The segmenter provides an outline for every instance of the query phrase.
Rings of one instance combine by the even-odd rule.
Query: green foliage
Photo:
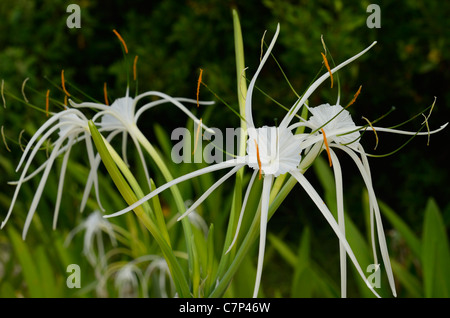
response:
[[[69,29],[65,26],[67,1],[2,0],[0,4],[0,78],[5,80],[6,108],[0,105],[1,119],[10,152],[3,148],[0,152],[0,207],[7,212],[13,191],[8,181],[18,179],[14,170],[22,153],[21,148],[45,119],[45,90],[51,89],[51,109],[56,110],[63,97],[60,87],[60,73],[64,69],[69,91],[80,97],[78,89],[98,100],[103,100],[103,83],[107,82],[109,98],[123,96],[127,80],[119,43],[111,30],[118,29],[131,49],[128,64],[138,54],[139,90],[163,91],[171,95],[195,98],[198,68],[204,69],[204,82],[238,112],[243,100],[236,95],[236,66],[232,8],[238,8],[241,19],[247,79],[251,77],[259,62],[262,35],[266,28],[270,38],[277,22],[281,23],[281,33],[274,54],[297,92],[303,92],[321,66],[322,36],[335,62],[344,60],[374,40],[379,42],[372,52],[340,73],[342,101],[349,101],[362,83],[362,94],[350,110],[356,119],[363,115],[372,120],[395,105],[398,109],[386,121],[396,123],[417,113],[437,97],[436,107],[430,120],[432,126],[441,124],[437,119],[448,118],[450,94],[448,90],[449,38],[449,3],[382,1],[382,29],[368,29],[365,24],[369,1],[347,2],[336,0],[306,1],[151,1],[116,1],[112,3],[81,1],[82,29]],[[448,297],[450,292],[450,255],[447,233],[450,222],[450,188],[446,186],[447,156],[442,146],[448,144],[448,131],[433,137],[428,148],[423,140],[411,144],[396,156],[371,161],[373,179],[388,236],[388,244],[399,297]],[[33,180],[24,185],[12,218],[0,234],[0,297],[96,297],[96,273],[83,254],[83,236],[76,236],[69,245],[63,244],[69,232],[99,206],[92,196],[87,202],[87,211],[82,214],[77,211],[89,171],[82,147],[70,159],[61,216],[56,231],[50,230],[58,170],[51,176],[26,241],[22,241],[16,230],[22,226],[38,181]],[[233,228],[227,229],[230,211],[236,213],[248,176],[244,175],[218,189],[196,210],[210,226],[207,236],[192,224],[190,236],[184,237],[183,225],[175,221],[177,208],[170,193],[164,193],[150,203],[154,224],[149,224],[160,241],[155,239],[133,214],[112,222],[118,234],[118,246],[108,245],[108,260],[115,266],[149,254],[160,254],[158,243],[172,247],[175,252],[171,257],[179,277],[192,277],[192,281],[177,285],[178,291],[197,296],[211,295],[219,275],[227,275],[231,284],[223,284],[222,296],[247,297],[251,294],[255,275],[255,252],[253,243],[244,251],[233,250],[224,256]],[[263,295],[290,297],[339,297],[338,244],[332,233],[325,229],[314,206],[297,199],[298,189],[294,188],[287,201],[285,196],[275,200],[277,212],[269,224],[268,246],[263,277]],[[344,163],[349,177],[344,189],[348,216],[346,229],[349,241],[364,269],[372,261],[370,238],[367,223],[367,194],[363,193],[361,207],[361,182]],[[186,125],[193,132],[192,123],[162,107],[138,123],[162,158],[169,158],[173,143],[166,129]],[[272,98],[288,108],[297,99],[274,62],[269,62],[264,72],[264,80],[257,85]],[[196,110],[212,127],[239,126],[239,118],[218,102],[209,109]],[[336,204],[334,181],[331,172],[324,161],[317,161],[313,168],[326,202],[333,208]],[[103,168],[100,180],[102,202],[109,213],[126,205]],[[197,198],[215,182],[215,175],[205,175],[179,187],[183,200]],[[260,110],[255,116],[255,122],[277,122],[283,111],[261,93],[256,97]],[[83,288],[79,291],[66,289],[67,265],[80,264],[83,270]],[[248,204],[248,216],[242,226],[242,233],[257,232],[258,199],[252,198]],[[357,274],[349,271],[349,296],[372,296]],[[380,146],[374,153],[387,153],[403,142],[399,138],[380,136]],[[336,90],[320,89],[311,97],[310,104],[335,101]],[[134,153],[129,156],[136,182],[146,190],[142,170]],[[167,160],[166,165],[175,177],[199,168],[205,164],[181,167]],[[13,98],[11,94],[22,98],[21,87],[25,78],[30,78],[24,90],[31,104],[37,105],[42,113]],[[111,266],[104,294],[117,297]],[[151,162],[154,184],[162,184],[166,178]],[[199,93],[202,100],[215,99],[204,86]],[[237,245],[255,240],[256,234],[239,238]],[[387,281],[383,276],[382,295],[389,296]],[[39,151],[39,163],[45,161],[47,149]],[[231,258],[237,255],[239,260],[230,272]],[[286,179],[286,196],[294,186]],[[151,118],[165,118],[150,125],[145,124]],[[151,298],[161,296],[156,292],[150,293]],[[185,255],[187,243],[191,258]],[[253,192],[260,192],[260,183]]]

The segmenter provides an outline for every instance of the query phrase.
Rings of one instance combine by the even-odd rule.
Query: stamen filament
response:
[[[324,142],[326,149],[329,161],[330,168],[332,166],[332,162],[330,150],[326,136],[325,132],[323,128],[321,128],[321,131],[323,135],[324,141]]]
[[[1,95],[3,103],[4,108],[6,109],[6,101],[4,95],[4,81],[2,78],[1,85]]]
[[[65,94],[70,97],[71,96],[68,92],[65,87],[64,72],[64,68],[61,73],[61,77],[62,87]]]
[[[23,81],[21,91],[25,102],[27,103],[29,102],[25,94],[25,86],[26,82],[30,79],[28,77]]]
[[[50,90],[48,89],[46,93],[46,115],[48,118],[49,114],[49,98]]]
[[[422,112],[422,114],[424,118],[424,122],[421,124],[424,125],[425,123],[428,133],[427,147],[428,145],[429,147],[430,139],[430,130],[428,122],[428,118],[429,119],[434,108],[434,107],[436,100],[436,96],[435,99],[433,103],[429,112],[428,116],[425,116]]]
[[[256,148],[257,159],[259,168],[259,180],[261,180],[262,172],[262,167],[259,153],[259,149],[258,144],[256,140],[254,140]]]
[[[332,89],[333,85],[333,75],[330,68],[329,64],[325,55],[321,52],[322,58],[323,56],[324,63],[327,69],[330,74],[331,86]]]
[[[114,29],[113,30],[113,31],[118,38],[121,42],[124,48],[126,54],[128,54],[128,49],[126,44],[124,40],[118,32]]]
[[[264,38],[266,34],[267,30],[266,29],[262,37],[261,42],[261,48],[260,52],[261,50],[260,57],[260,63],[263,57],[263,50]]]
[[[25,150],[25,148],[23,146],[21,141],[22,139],[23,134],[25,131],[23,128],[19,134],[19,138],[18,139],[19,145],[23,153]]]
[[[200,72],[197,85],[197,95],[196,93],[197,101],[197,107],[199,107],[199,98],[200,86],[202,82],[202,77],[203,69],[200,69]]]
[[[4,134],[4,127],[2,124],[1,128],[1,132],[4,144],[8,152],[11,152],[10,147],[9,149],[8,145],[6,141],[6,138]]]
[[[364,116],[361,118],[367,121],[369,125],[372,129],[375,135],[376,140],[376,144],[374,148],[375,151],[378,145],[378,141],[379,141],[377,133],[371,122],[366,118]]]

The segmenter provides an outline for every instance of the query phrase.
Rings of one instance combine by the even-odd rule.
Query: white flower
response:
[[[88,102],[77,104],[70,100],[69,101],[72,106],[78,108],[90,108],[99,111],[92,119],[99,128],[99,132],[106,131],[111,133],[105,138],[109,143],[118,133],[123,133],[122,146],[122,155],[124,160],[128,165],[127,156],[127,136],[130,136],[137,150],[150,188],[150,177],[141,147],[141,145],[150,152],[153,152],[153,148],[137,126],[137,122],[142,114],[149,109],[165,103],[170,103],[178,108],[190,117],[196,123],[208,131],[213,133],[215,132],[208,128],[185,107],[181,102],[194,103],[198,101],[185,98],[175,98],[163,93],[155,91],[149,91],[136,96],[135,98],[129,97],[127,88],[126,96],[115,100],[110,106],[103,104]],[[136,109],[138,102],[146,97],[158,97],[161,99],[150,102]],[[90,189],[91,184],[88,184],[82,202],[83,207]],[[198,105],[209,105],[215,102],[205,102],[199,101]],[[100,156],[96,156],[95,163],[97,167],[100,162]]]
[[[169,268],[166,261],[163,257],[156,255],[145,255],[128,262],[118,261],[109,265],[105,273],[100,279],[97,289],[100,294],[104,294],[101,291],[110,277],[114,276],[114,285],[120,297],[123,298],[137,297],[141,295],[144,298],[148,297],[148,289],[149,285],[152,281],[152,275],[158,275],[155,286],[159,292],[159,296],[164,298],[171,297],[175,289],[173,280],[171,276]],[[146,262],[149,262],[147,266],[139,265]]]
[[[341,149],[350,156],[357,166],[362,176],[369,194],[370,215],[372,235],[372,244],[375,264],[378,264],[375,242],[375,230],[373,219],[375,217],[378,240],[383,261],[385,265],[388,278],[393,295],[396,296],[395,285],[391,266],[384,232],[380,212],[372,183],[370,169],[367,155],[359,141],[361,136],[359,131],[368,129],[377,132],[386,132],[399,134],[416,135],[427,135],[435,133],[445,128],[447,124],[434,131],[424,133],[408,132],[369,125],[363,126],[356,126],[351,117],[350,113],[340,105],[334,105],[324,104],[316,107],[307,107],[312,115],[307,122],[298,123],[292,126],[305,126],[311,129],[311,135],[306,138],[302,146],[309,149],[305,156],[310,158],[305,160],[300,164],[304,168],[310,165],[311,161],[323,150],[329,151],[329,157],[330,163],[333,167],[336,183],[338,222],[343,233],[345,233],[342,173],[339,160],[333,148]],[[342,296],[345,297],[346,293],[345,279],[346,275],[346,253],[341,243],[341,288]]]
[[[106,219],[105,219],[100,211],[96,210],[89,215],[86,219],[69,233],[65,241],[65,245],[68,245],[76,234],[83,230],[85,230],[83,248],[83,254],[85,255],[92,266],[98,265],[98,260],[103,260],[105,256],[105,246],[102,233],[104,232],[108,235],[113,246],[117,246],[117,242],[115,237],[115,233],[112,224]],[[98,253],[94,252],[97,246]]]
[[[274,45],[279,32],[279,24],[275,35],[249,85],[247,93],[245,108],[245,118],[248,129],[247,156],[239,156],[234,159],[212,165],[177,178],[161,186],[127,208],[104,217],[111,217],[120,215],[130,211],[156,195],[176,184],[203,174],[221,169],[232,168],[229,172],[209,188],[180,218],[184,217],[193,210],[207,198],[210,193],[241,168],[247,165],[255,170],[250,180],[245,194],[237,231],[232,245],[235,243],[243,213],[252,186],[257,175],[264,176],[261,203],[260,240],[256,282],[253,296],[257,297],[261,278],[264,255],[270,193],[274,178],[279,175],[286,172],[292,175],[305,190],[317,206],[336,234],[353,262],[359,273],[373,293],[379,296],[367,280],[344,235],[330,211],[322,199],[297,167],[301,158],[300,153],[303,148],[303,143],[307,136],[303,135],[292,135],[295,125],[290,126],[290,122],[315,89],[329,77],[329,72],[325,73],[314,82],[286,115],[278,127],[267,127],[255,128],[252,113],[252,95],[256,80]],[[363,51],[332,69],[331,73],[335,72],[360,56],[370,49],[375,43]]]
[[[29,180],[44,170],[41,180],[35,194],[27,215],[22,236],[25,239],[27,232],[47,181],[48,176],[58,155],[64,154],[61,168],[53,220],[53,229],[56,225],[62,196],[65,174],[71,149],[74,144],[83,140],[85,142],[89,161],[92,167],[94,159],[94,151],[89,131],[87,118],[77,109],[67,109],[58,113],[54,113],[35,133],[27,145],[16,170],[17,172],[24,165],[21,176],[17,182],[9,182],[17,186],[11,204],[6,217],[0,226],[3,228],[11,215],[21,187],[23,183]],[[50,141],[50,137],[57,132],[58,136],[56,141],[52,143],[52,150],[48,159],[38,168],[33,172],[27,176],[28,170],[38,151],[46,141]],[[96,189],[98,189],[97,177],[96,174],[91,177]]]
[[[115,279],[115,286],[118,291],[120,298],[135,298],[139,296],[139,281],[143,282],[142,287],[143,293],[147,292],[146,291],[146,285],[144,279],[143,274],[139,267],[133,264],[127,264],[121,268],[117,273]]]

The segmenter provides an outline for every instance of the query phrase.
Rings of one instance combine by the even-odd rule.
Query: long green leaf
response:
[[[35,260],[28,247],[17,232],[13,227],[9,227],[8,233],[14,250],[14,252],[18,259],[24,276],[24,278],[30,297],[39,297],[39,298],[44,296],[40,279]]]
[[[421,244],[420,240],[407,224],[389,207],[384,203],[382,201],[378,201],[381,213],[385,216],[392,225],[394,229],[398,231],[400,235],[404,238],[405,242],[417,258],[420,258],[421,254]],[[368,203],[368,195],[365,191],[365,197]]]
[[[422,247],[422,260],[425,297],[449,297],[450,293],[450,277],[448,274],[450,267],[450,254],[447,235],[442,217],[438,207],[436,203],[433,199],[429,199],[426,208],[423,228]]]
[[[180,265],[177,261],[170,246],[165,240],[158,228],[140,205],[134,211],[139,218],[151,233],[160,247],[165,257],[172,275],[175,285],[180,297],[190,297],[189,287]],[[98,131],[93,122],[89,120],[89,128],[96,147],[108,172],[125,201],[130,205],[138,200],[135,194],[118,169],[105,144],[102,136]]]

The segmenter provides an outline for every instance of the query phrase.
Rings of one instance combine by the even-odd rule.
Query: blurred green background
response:
[[[53,96],[63,96],[51,83],[60,84],[61,69],[65,70],[66,80],[100,101],[103,97],[103,83],[107,82],[110,98],[124,96],[127,81],[120,45],[111,29],[117,29],[126,41],[131,56],[138,55],[139,91],[156,90],[172,95],[195,98],[199,68],[203,69],[203,81],[229,104],[237,107],[234,46],[231,8],[237,8],[241,19],[248,77],[256,70],[259,62],[262,34],[267,30],[266,41],[271,38],[278,22],[282,30],[273,52],[296,91],[301,93],[315,76],[322,62],[321,34],[336,63],[349,58],[376,40],[379,44],[358,60],[339,72],[342,103],[350,100],[361,84],[363,90],[350,110],[356,124],[365,124],[361,116],[374,120],[395,106],[396,110],[378,124],[386,127],[405,121],[430,105],[437,96],[437,101],[429,122],[431,129],[437,128],[450,119],[450,54],[449,50],[450,2],[432,1],[378,1],[381,9],[381,29],[366,27],[368,1],[274,1],[167,0],[163,1],[59,1],[1,0],[0,5],[0,78],[5,80],[5,88],[19,96],[23,80],[28,77],[27,85],[40,93],[27,92],[27,97],[40,107],[45,107],[45,90],[51,89]],[[374,187],[379,199],[396,212],[416,236],[422,237],[424,229],[424,212],[431,197],[439,208],[444,231],[449,228],[450,220],[448,150],[450,131],[446,130],[433,136],[428,147],[426,137],[417,137],[399,152],[391,156],[370,159]],[[269,224],[269,231],[291,246],[296,246],[303,228],[311,229],[312,256],[334,279],[338,279],[338,262],[327,263],[326,259],[338,260],[336,239],[325,241],[331,233],[314,206],[298,188],[294,190]],[[6,108],[0,107],[1,120],[11,153],[1,146],[0,169],[0,219],[6,214],[14,189],[6,183],[19,177],[14,171],[22,152],[17,141],[22,128],[26,141],[46,119],[43,114],[7,98]],[[256,85],[288,108],[297,100],[273,60],[268,61]],[[363,183],[354,164],[349,160],[341,160],[345,174],[344,183],[348,212],[357,225],[364,225],[361,209]],[[402,262],[406,269],[420,281],[423,275],[398,231],[390,222],[384,221],[392,256]],[[6,251],[10,249],[7,227],[16,227],[20,232],[33,190],[38,185],[36,181],[22,189],[19,202],[6,228],[0,232],[0,242]],[[290,296],[286,291],[289,279],[283,276],[286,265],[281,256],[274,256],[273,268],[264,271],[269,296]],[[255,121],[271,125],[283,116],[284,111],[260,94],[255,96]],[[408,138],[379,133],[379,146],[374,150],[375,138],[367,134],[363,141],[366,151],[376,154],[388,153],[403,144]],[[222,128],[239,126],[239,119],[219,102],[209,116],[207,125]],[[158,123],[169,130],[186,124],[185,116],[159,108],[152,112],[154,118],[162,116]],[[330,89],[328,81],[310,98],[311,105],[335,102],[338,88]],[[11,289],[20,290],[20,276],[12,268],[11,256],[0,271],[0,291],[3,281],[13,281]],[[76,2],[81,8],[81,29],[70,29],[66,26],[67,6]],[[63,212],[57,231],[66,232],[76,225],[80,217],[76,210]],[[77,202],[82,186],[73,178],[67,178],[66,187],[68,194],[65,208],[70,208],[70,201]],[[51,216],[54,197],[50,190],[38,212],[47,232],[51,228],[44,219]],[[405,128],[416,131],[424,119],[420,116]],[[26,242],[30,246],[41,243],[42,237],[30,235]],[[142,128],[153,142],[154,129],[143,122]],[[203,86],[200,92],[201,100],[215,99]],[[320,187],[320,181],[308,172],[313,183]],[[405,292],[404,296],[425,296],[425,292],[416,294]],[[16,274],[12,280],[6,276]]]

